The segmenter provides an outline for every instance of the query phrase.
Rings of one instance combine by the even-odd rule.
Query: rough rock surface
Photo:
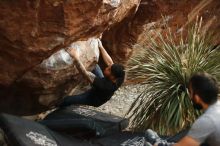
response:
[[[160,31],[167,32],[170,28],[175,34],[180,34],[180,32],[186,33],[187,27],[191,24],[196,21],[196,17],[203,17],[204,30],[208,29],[213,31],[216,38],[213,43],[220,44],[220,0],[186,0],[182,1],[168,0],[141,0],[140,4],[137,11],[134,16],[123,20],[123,21],[114,25],[110,30],[106,30],[103,36],[102,43],[103,41],[104,46],[110,53],[113,57],[115,61],[120,62],[126,63],[128,59],[129,59],[133,52],[136,53],[134,45],[138,43],[139,44],[147,41],[147,37],[153,37],[152,30],[156,31]],[[165,27],[166,24],[169,27]]]
[[[31,114],[45,110],[48,103],[53,100],[56,99],[65,94],[80,81],[76,73],[77,71],[70,66],[58,69],[51,68],[51,64],[56,57],[51,57],[49,62],[40,65],[43,60],[60,50],[79,40],[85,40],[98,35],[115,23],[120,22],[124,17],[128,17],[132,14],[130,10],[136,9],[138,7],[140,0],[135,0],[131,2],[128,0],[76,0],[72,1],[60,0],[27,0],[5,1],[6,0],[0,2],[0,63],[1,67],[0,78],[0,111],[18,114]],[[94,49],[88,44],[85,43],[81,48],[84,55],[81,56],[84,63],[89,70],[96,60],[97,62],[97,55],[93,53]],[[49,68],[45,69],[45,64]]]
[[[10,85],[22,76],[26,72],[38,64],[44,59],[48,57],[53,53],[61,48],[67,46],[74,41],[86,39],[101,33],[114,23],[119,22],[125,17],[130,15],[130,9],[137,8],[140,0],[135,0],[131,2],[128,0],[72,0],[68,1],[64,0],[24,0],[8,1],[4,0],[0,2],[0,63],[1,67],[0,78],[0,85],[7,86],[5,85]]]
[[[63,49],[52,55],[47,59],[43,60],[42,63],[36,66],[31,70],[27,72],[15,83],[10,88],[6,88],[0,97],[8,97],[4,101],[0,103],[0,108],[3,112],[5,110],[13,113],[20,114],[24,113],[27,114],[31,114],[43,111],[47,108],[50,103],[72,92],[71,90],[78,84],[83,81],[85,81],[79,73],[74,65],[72,57]],[[99,54],[98,43],[98,39],[94,38],[91,38],[85,41],[79,41],[72,43],[69,47],[69,49],[76,49],[82,62],[89,71],[93,68],[94,64],[98,62]],[[11,106],[4,104],[7,103]],[[14,108],[10,107],[13,106]]]

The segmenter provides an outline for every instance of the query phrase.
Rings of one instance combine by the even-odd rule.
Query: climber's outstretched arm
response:
[[[95,78],[95,75],[92,73],[86,70],[86,69],[82,63],[79,59],[79,56],[77,50],[74,48],[70,49],[67,50],[67,51],[70,55],[71,56],[72,56],[74,60],[74,64],[75,64],[79,72],[82,73],[82,74],[90,83],[94,83],[93,82]]]
[[[107,66],[109,66],[113,64],[113,60],[112,59],[105,49],[104,48],[100,40],[98,40],[99,48],[101,54],[103,59]]]

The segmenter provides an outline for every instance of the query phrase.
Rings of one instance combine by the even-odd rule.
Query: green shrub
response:
[[[139,96],[132,105],[128,113],[129,117],[131,120],[131,127],[137,130],[144,130],[148,128],[152,128],[161,134],[167,134],[165,135],[173,134],[187,127],[194,122],[194,120],[201,114],[193,108],[191,101],[189,97],[187,88],[189,79],[191,75],[197,72],[204,71],[213,75],[220,79],[220,51],[216,48],[214,50],[211,41],[211,35],[204,32],[202,34],[202,26],[201,28],[202,20],[191,27],[186,38],[181,37],[176,43],[177,37],[170,32],[165,35],[160,33],[155,33],[158,37],[155,38],[151,37],[148,47],[144,47],[142,52],[136,55],[136,57],[131,60],[129,74],[135,79],[144,79],[144,83],[146,87],[145,91],[139,95]]]

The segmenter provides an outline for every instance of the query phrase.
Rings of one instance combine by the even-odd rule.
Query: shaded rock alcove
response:
[[[85,47],[80,47],[81,51],[84,56],[82,60],[89,70],[96,61],[98,56],[93,53],[95,51],[91,45],[87,40],[100,35],[105,30],[109,28],[115,23],[119,22],[126,17],[130,16],[131,10],[137,10],[140,0],[135,0],[131,2],[128,0],[77,0],[72,1],[60,0],[19,0],[17,1],[0,1],[0,63],[1,67],[0,78],[0,110],[3,112],[26,115],[44,111],[48,108],[44,102],[53,100],[61,97],[65,93],[67,85],[68,84],[76,85],[80,78],[77,78],[77,70],[73,66],[69,66],[63,69],[54,70],[49,68],[42,68],[41,62],[48,58],[54,53],[62,49],[66,49],[73,43],[77,41],[85,41],[80,44]],[[44,97],[48,97],[49,100],[45,100]]]

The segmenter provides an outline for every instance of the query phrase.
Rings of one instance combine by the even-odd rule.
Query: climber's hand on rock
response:
[[[67,52],[75,59],[79,59],[79,54],[77,49],[75,48],[71,48],[67,49]]]

